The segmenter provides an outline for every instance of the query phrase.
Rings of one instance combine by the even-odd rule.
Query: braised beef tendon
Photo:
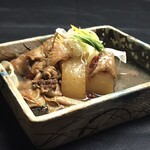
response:
[[[23,97],[26,101],[31,109],[32,107],[34,111],[36,107],[44,108],[45,107],[49,108],[51,104],[50,102],[52,97],[57,96],[61,96],[60,86],[59,84],[58,77],[59,77],[56,69],[55,66],[51,66],[47,64],[49,58],[48,55],[52,47],[49,45],[52,45],[52,39],[53,38],[49,39],[40,46],[39,47],[19,56],[19,57],[11,61],[12,66],[13,65],[15,72],[18,77],[19,81],[19,86],[18,88]],[[50,112],[53,110],[51,109],[45,109],[45,113]],[[61,108],[61,106],[57,104],[58,108]],[[58,103],[56,102],[52,102],[56,104]]]

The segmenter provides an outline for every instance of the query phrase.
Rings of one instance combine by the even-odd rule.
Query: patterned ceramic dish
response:
[[[8,72],[0,64],[0,88],[6,100],[12,109],[20,124],[35,146],[41,149],[47,149],[61,145],[83,137],[125,122],[145,116],[150,114],[150,79],[149,75],[150,71],[150,45],[147,44],[117,29],[111,26],[99,26],[90,28],[90,29],[95,31],[102,41],[104,41],[106,47],[109,47],[121,50],[126,51],[128,60],[128,62],[132,62],[133,65],[136,65],[136,68],[141,74],[140,78],[136,79],[136,74],[134,71],[134,78],[135,82],[128,87],[124,87],[111,94],[92,99],[92,100],[60,110],[56,112],[40,116],[35,116],[30,109],[22,97],[19,92],[10,79]],[[50,35],[32,38],[0,44],[0,61],[8,59],[7,54],[13,58],[20,53],[26,52],[30,46],[31,49],[38,46],[38,41],[42,42],[51,36]],[[141,80],[145,76],[147,80]],[[129,79],[129,75],[125,80]],[[130,82],[131,78],[128,82]]]

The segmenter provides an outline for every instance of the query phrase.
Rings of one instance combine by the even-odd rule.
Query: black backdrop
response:
[[[150,43],[150,0],[42,0],[27,0],[23,1],[19,0],[0,0],[0,43],[15,40],[42,35],[50,34],[54,32],[57,27],[68,29],[71,24],[82,27],[88,27],[102,25],[111,25],[127,33],[132,35],[141,40],[147,43]],[[69,150],[69,149],[76,150],[100,150],[98,149],[107,150],[150,150],[150,115],[141,119],[124,124],[93,135],[68,144],[56,149],[60,150],[64,149]],[[2,95],[0,93],[0,150],[10,150],[25,149],[36,150],[25,134],[20,126]]]

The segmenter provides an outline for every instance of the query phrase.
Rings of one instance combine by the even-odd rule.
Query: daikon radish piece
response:
[[[87,68],[87,83],[86,85],[88,94],[89,93],[94,93],[102,95],[106,94],[111,93],[114,91],[114,88],[116,76],[116,71],[114,55],[111,53],[105,52],[103,52],[98,56],[93,57],[93,58],[90,64]]]
[[[114,90],[114,78],[109,73],[105,72],[101,72],[99,73],[92,78],[87,78],[87,92],[91,93],[95,93],[100,95],[109,94],[107,93],[112,93]]]
[[[62,64],[62,75],[61,90],[63,95],[71,98],[75,98],[84,99],[86,96],[86,71],[86,67],[84,63],[82,63],[80,58],[72,58],[66,61]]]

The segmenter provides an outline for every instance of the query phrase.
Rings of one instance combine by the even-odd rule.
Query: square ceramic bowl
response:
[[[139,69],[138,75],[140,73],[142,73],[140,78],[136,79],[136,73],[127,74],[127,77],[125,81],[131,77],[129,76],[135,75],[131,80],[135,80],[135,83],[130,85],[129,87],[124,87],[120,89],[113,93],[102,96],[85,102],[77,105],[71,106],[67,108],[48,114],[40,116],[35,116],[32,112],[11,80],[7,72],[4,67],[0,64],[0,89],[15,115],[23,129],[35,146],[41,149],[49,149],[78,139],[95,133],[119,124],[133,120],[150,114],[150,80],[149,76],[150,70],[150,45],[143,42],[115,28],[111,26],[101,26],[89,28],[95,31],[100,38],[105,43],[105,47],[109,47],[114,48],[120,50],[126,51],[128,60],[128,62],[132,62],[133,66],[135,64],[137,69]],[[0,61],[4,60],[8,60],[15,57],[24,52],[28,50],[38,46],[39,42],[42,42],[52,36],[47,34],[47,36],[43,36],[32,38],[11,42],[4,43],[0,44]],[[145,75],[147,80],[138,81],[138,79],[142,79]],[[122,85],[123,83],[119,84]]]

